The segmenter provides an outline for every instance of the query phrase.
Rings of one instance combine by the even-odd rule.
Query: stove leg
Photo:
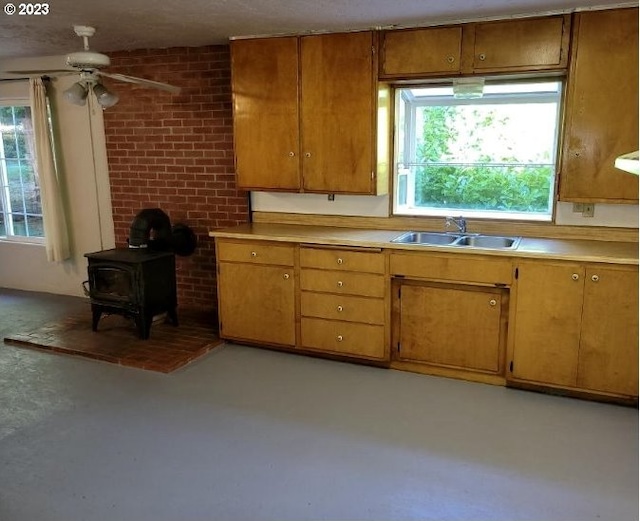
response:
[[[102,312],[101,308],[100,307],[96,305],[92,305],[91,307],[92,311],[92,331],[97,332],[98,325]]]
[[[135,321],[138,332],[140,338],[145,340],[149,338],[150,334],[150,330],[153,317],[145,313],[140,313],[136,316]]]
[[[167,310],[167,318],[166,322],[170,322],[172,325],[177,326],[179,325],[176,308],[175,307]]]

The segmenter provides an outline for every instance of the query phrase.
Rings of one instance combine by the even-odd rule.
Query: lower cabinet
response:
[[[504,346],[508,308],[508,290],[488,287],[430,283],[408,282],[399,286],[399,310],[397,356],[399,360],[415,361],[441,366],[499,374],[503,370]]]
[[[305,349],[381,361],[389,359],[389,345],[387,319],[388,310],[386,294],[387,284],[385,254],[379,250],[300,247],[300,283],[301,287],[300,306],[300,346]]]
[[[294,245],[274,245],[257,241],[237,242],[218,240],[216,246],[218,261],[218,293],[220,336],[224,338],[273,345],[294,346],[296,342],[295,307]]]
[[[517,382],[525,382],[575,390],[631,397],[638,397],[638,267],[577,263],[522,261],[518,264],[517,293],[508,379]]]

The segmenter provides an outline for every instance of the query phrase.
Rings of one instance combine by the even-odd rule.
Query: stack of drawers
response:
[[[304,247],[300,247],[300,280],[301,298],[300,302],[301,316],[300,342],[302,348],[377,360],[389,360],[389,353],[385,320],[387,308],[385,268],[385,257],[381,251],[354,250]]]

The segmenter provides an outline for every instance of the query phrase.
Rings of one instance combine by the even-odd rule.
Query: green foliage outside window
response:
[[[527,164],[512,156],[490,157],[484,153],[483,135],[491,135],[494,139],[506,122],[504,117],[501,121],[495,113],[473,113],[473,124],[468,131],[469,151],[473,157],[473,163],[461,162],[451,148],[459,137],[457,118],[459,124],[460,115],[456,106],[430,106],[423,109],[423,132],[416,151],[415,176],[415,206],[439,208],[482,209],[521,212],[548,212],[553,170],[548,160]]]

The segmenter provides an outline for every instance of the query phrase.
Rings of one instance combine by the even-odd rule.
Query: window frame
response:
[[[0,235],[0,242],[21,243],[26,243],[40,245],[45,245],[44,229],[43,236],[29,236],[10,234]],[[29,98],[23,97],[4,97],[0,99],[0,107],[28,107],[32,114],[32,107]],[[4,194],[8,189],[7,157],[2,157],[0,160],[0,197],[9,197],[9,194]],[[37,166],[37,162],[35,156],[36,152],[34,149],[34,156],[31,161],[31,165],[35,176],[39,179]],[[12,213],[6,212],[6,206],[2,205],[2,212],[5,217],[5,234],[7,225],[6,218]],[[44,222],[44,219],[41,200],[41,215]],[[7,187],[5,190],[4,180],[7,179]]]
[[[555,224],[558,199],[558,190],[561,174],[560,170],[566,91],[566,76],[555,74],[525,74],[527,75],[484,76],[485,85],[529,83],[558,82],[557,106],[555,132],[551,154],[555,161],[552,185],[550,191],[550,214],[447,208],[439,208],[425,207],[422,212],[414,205],[409,212],[398,204],[398,157],[400,134],[398,115],[398,91],[412,89],[447,87],[452,88],[455,78],[445,78],[404,81],[391,84],[394,113],[392,120],[393,130],[392,167],[390,193],[390,216],[401,218],[437,218],[454,215],[472,219],[502,222],[513,222],[551,224]],[[496,94],[483,94],[483,98],[491,99],[492,104],[507,103],[516,99],[540,98],[538,102],[543,102],[542,98],[549,97],[548,93],[533,94],[509,93],[499,95],[500,99],[496,99]],[[412,150],[411,162],[404,158],[405,164],[415,163],[415,131],[416,127],[415,122],[410,126],[411,132],[403,131],[406,150]],[[477,103],[477,99],[457,99],[455,105],[472,105]],[[421,106],[442,106],[442,104],[420,101],[416,103]],[[443,95],[436,99],[451,99],[451,97]],[[413,144],[407,147],[412,135],[413,135]],[[408,113],[413,111],[405,111],[405,118]]]

